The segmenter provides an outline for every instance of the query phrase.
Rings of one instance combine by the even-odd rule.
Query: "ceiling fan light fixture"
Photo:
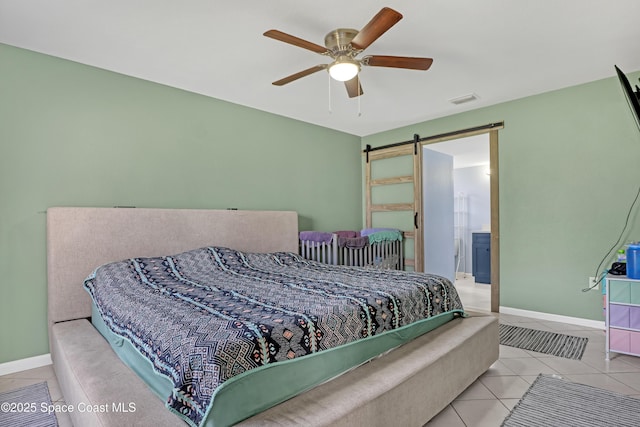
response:
[[[328,70],[329,73],[332,78],[338,81],[346,81],[350,80],[356,76],[360,70],[360,66],[359,62],[347,56],[339,56],[333,63],[329,65]]]

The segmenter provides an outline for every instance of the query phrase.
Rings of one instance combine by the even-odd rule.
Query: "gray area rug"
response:
[[[48,388],[46,382],[42,382],[6,392],[0,393],[0,426],[23,427],[58,427],[57,419],[54,412],[47,412],[51,404],[51,400]]]
[[[540,375],[503,422],[502,427],[615,427],[638,427],[640,423],[640,399],[635,398],[586,385],[575,383],[553,376]]]
[[[589,338],[568,335],[552,332],[532,329],[509,325],[499,324],[500,344],[518,348],[576,360],[581,360]]]

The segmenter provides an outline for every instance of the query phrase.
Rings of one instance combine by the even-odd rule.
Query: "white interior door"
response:
[[[423,196],[423,220],[424,268],[425,272],[439,275],[455,281],[454,191],[453,180],[453,156],[435,151],[423,147],[423,160],[422,164],[423,180],[422,184]]]

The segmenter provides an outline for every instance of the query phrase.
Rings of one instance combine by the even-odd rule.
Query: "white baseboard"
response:
[[[43,355],[2,363],[0,365],[0,376],[6,375],[22,371],[36,368],[52,364],[51,355],[48,353]]]
[[[532,311],[501,306],[499,307],[500,313],[501,313],[532,318],[549,321],[559,322],[588,327],[605,330],[605,324],[604,320],[600,321],[566,316],[541,312]]]

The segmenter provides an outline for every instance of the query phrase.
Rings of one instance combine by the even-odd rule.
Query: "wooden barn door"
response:
[[[421,146],[416,140],[416,144],[408,144],[369,151],[365,150],[365,182],[366,228],[386,227],[399,229],[403,232],[404,240],[403,256],[405,269],[417,271],[423,271],[422,220],[420,205],[422,181],[421,174],[422,150]]]

